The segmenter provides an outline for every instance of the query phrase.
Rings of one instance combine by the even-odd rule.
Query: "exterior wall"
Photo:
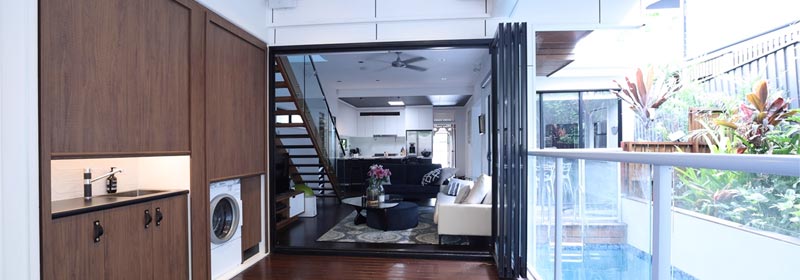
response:
[[[38,120],[38,78],[37,1],[0,1],[0,226],[0,279],[40,279],[39,250],[39,223]]]

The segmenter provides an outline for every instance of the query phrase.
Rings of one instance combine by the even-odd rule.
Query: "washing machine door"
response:
[[[221,244],[231,239],[239,228],[240,220],[239,221],[240,213],[239,205],[235,197],[228,194],[222,194],[215,197],[211,202],[211,241],[215,244]]]

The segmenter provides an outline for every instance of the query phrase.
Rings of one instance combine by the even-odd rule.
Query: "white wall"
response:
[[[271,18],[271,13],[267,6],[267,0],[197,0],[197,2],[221,16],[263,41],[268,43],[272,38],[272,33],[268,30],[267,25]]]
[[[0,279],[36,279],[40,278],[39,249],[38,134],[37,125],[38,121],[37,36],[37,1],[0,1],[0,226]]]
[[[268,42],[273,45],[288,45],[342,43],[386,41],[440,39],[463,39],[482,38],[486,36],[486,20],[490,18],[489,11],[491,0],[439,0],[435,1],[423,0],[300,0],[294,7],[270,9],[274,15],[270,24],[270,30],[275,40]]]

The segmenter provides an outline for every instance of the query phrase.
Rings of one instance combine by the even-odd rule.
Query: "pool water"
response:
[[[650,280],[650,255],[627,244],[587,244],[583,246],[563,246],[562,265],[563,280]],[[543,279],[552,280],[554,266],[553,261],[554,249],[548,246],[536,246],[536,264],[533,268]],[[696,278],[674,267],[672,267],[672,280],[697,280]]]

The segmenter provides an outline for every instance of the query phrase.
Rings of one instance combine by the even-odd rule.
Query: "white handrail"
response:
[[[548,149],[529,151],[528,155],[547,157],[592,160],[622,162],[669,166],[741,171],[755,173],[763,173],[790,176],[800,176],[800,156],[790,155],[771,155],[727,154],[685,153],[626,152],[618,148],[610,149]]]

